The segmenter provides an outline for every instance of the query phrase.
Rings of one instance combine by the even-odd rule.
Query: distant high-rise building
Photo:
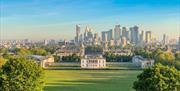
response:
[[[162,44],[165,45],[168,43],[168,36],[165,34],[163,34],[163,37]]]
[[[98,39],[99,41],[98,33],[95,33],[94,36],[94,45],[98,45]]]
[[[102,32],[102,44],[105,49],[109,48],[108,47],[108,36],[107,32]]]
[[[78,43],[79,43],[80,31],[80,25],[76,25],[76,33],[75,42]]]
[[[145,40],[146,43],[150,43],[152,39],[152,32],[150,31],[146,31]]]
[[[101,32],[101,36],[102,42],[105,42],[106,41],[107,33],[108,32],[105,31]]]
[[[144,43],[144,31],[141,31],[141,32],[139,40],[141,47]]]
[[[125,44],[127,44],[126,37],[122,37],[122,45],[123,47],[127,45]]]
[[[128,31],[126,31],[126,40],[130,41],[130,32]]]
[[[86,26],[84,34],[84,41],[87,41],[88,37],[87,39],[88,36],[88,33],[90,29],[88,26]]]
[[[79,40],[82,44],[83,40],[83,36],[84,35],[80,34]]]
[[[110,40],[109,44],[110,43],[109,45],[112,46],[114,46],[114,40],[112,40],[114,39]]]
[[[122,37],[126,37],[127,30],[126,27],[122,27]]]
[[[114,33],[112,29],[111,29],[107,32],[108,36],[108,41],[113,40],[114,40]]]
[[[86,25],[84,36],[84,42],[89,43],[87,44],[92,44],[93,40],[93,36],[92,29],[87,26]]]
[[[138,28],[139,30],[138,26],[133,26],[135,27],[130,28],[131,34],[131,43],[136,44],[138,44],[139,38],[139,32]]]
[[[48,45],[48,40],[44,40],[44,45]]]
[[[120,39],[120,35],[121,31],[120,29],[120,25],[116,25],[114,29],[114,39],[115,41]]]

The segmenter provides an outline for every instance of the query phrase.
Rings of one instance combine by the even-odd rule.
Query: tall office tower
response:
[[[113,40],[114,40],[114,33],[112,29],[111,29],[107,32],[108,36],[108,41]]]
[[[44,45],[48,45],[48,40],[44,40]]]
[[[102,42],[103,48],[107,49],[108,47],[108,33],[104,31],[104,33],[103,31],[101,37],[102,35]]]
[[[75,42],[78,43],[79,43],[80,31],[80,25],[76,25],[76,33]]]
[[[92,42],[93,40],[93,36],[92,29],[90,28],[87,34],[87,37],[88,41]]]
[[[115,25],[114,32],[114,39],[115,41],[120,39],[120,34],[121,32],[120,25]]]
[[[94,36],[94,42],[93,40],[94,44],[94,45],[98,45],[98,39],[99,41],[98,33],[95,33]]]
[[[84,34],[84,41],[87,41],[88,33],[90,29],[88,26],[86,26]]]
[[[106,37],[107,33],[108,32],[104,31],[102,33],[101,31],[101,36],[102,42],[105,42],[107,35]]]
[[[129,41],[130,41],[130,32],[128,31],[126,31],[126,40]]]
[[[83,41],[83,36],[84,35],[80,34],[79,41],[81,44]]]
[[[123,47],[127,45],[125,44],[127,44],[126,37],[122,37],[122,45]]]
[[[138,28],[139,30],[138,26],[133,26],[135,27],[130,28],[131,34],[131,43],[136,44],[134,45],[138,44],[139,38],[139,32]]]
[[[111,41],[110,39],[109,46],[114,46],[114,40],[112,39]]]
[[[146,43],[150,43],[152,39],[152,32],[150,31],[146,31],[145,40]]]
[[[122,27],[122,37],[126,37],[126,30],[127,32],[126,28],[127,27]]]
[[[141,31],[140,38],[139,37],[140,42],[143,42],[144,40],[144,31]]]
[[[163,34],[163,37],[162,44],[165,45],[168,43],[168,36],[165,34]]]
[[[129,29],[130,39],[130,43],[134,42],[133,41],[133,34],[134,36],[133,32],[133,28],[131,26]]]

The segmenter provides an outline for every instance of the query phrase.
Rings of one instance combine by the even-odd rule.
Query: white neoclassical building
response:
[[[35,55],[31,55],[31,58],[35,60],[36,60],[36,61],[41,67],[45,68],[50,65],[52,64],[50,63],[54,63],[54,57],[52,56],[45,56]]]
[[[81,68],[94,69],[101,68],[105,68],[106,66],[106,59],[101,56],[103,55],[85,55],[85,57],[81,59]]]
[[[137,66],[143,68],[152,67],[153,66],[155,61],[153,59],[145,58],[141,57],[143,56],[135,56],[132,58],[132,62]]]

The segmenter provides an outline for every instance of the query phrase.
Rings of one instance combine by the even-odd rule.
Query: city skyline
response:
[[[61,1],[55,0],[50,1],[46,0],[40,1],[42,0],[30,0],[26,1],[22,0],[17,1],[11,0],[7,1],[1,1],[1,16],[0,14],[1,22],[1,39],[26,39],[26,38],[34,40],[51,39],[74,39],[75,31],[75,25],[80,23],[81,27],[81,34],[84,30],[86,25],[90,26],[93,30],[94,33],[98,31],[99,35],[101,31],[107,31],[114,28],[114,26],[119,24],[123,27],[132,27],[136,25],[140,27],[140,31],[150,31],[154,32],[158,39],[162,39],[165,32],[170,38],[178,38],[180,34],[180,17],[180,13],[177,11],[180,11],[180,5],[178,0],[149,0],[145,1],[139,0],[104,0],[98,1],[92,0],[87,2],[87,0],[59,0]]]

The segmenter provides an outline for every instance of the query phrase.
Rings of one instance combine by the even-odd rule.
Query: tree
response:
[[[6,61],[5,60],[3,57],[0,57],[0,67],[1,69],[2,65],[4,65]]]
[[[17,55],[22,56],[26,56],[32,53],[27,49],[23,48],[17,48],[14,50]]]
[[[34,55],[43,55],[44,56],[48,54],[47,51],[41,48],[34,48],[31,50]]]
[[[44,72],[42,68],[38,65],[37,64],[34,60],[26,60],[23,58],[17,58],[15,59],[10,59],[10,60],[6,62],[6,64],[2,66],[2,69],[0,73],[0,91],[41,91],[43,90],[44,80]]]
[[[133,87],[136,91],[180,91],[180,71],[178,71],[173,67],[168,66],[164,66],[158,63],[159,64],[157,64],[151,68],[145,69],[144,70],[141,74],[137,76],[138,80],[139,81],[135,81]]]
[[[135,48],[134,53],[136,55],[140,55],[145,58],[152,58],[151,55],[151,53],[147,50],[143,48],[139,47],[137,48]]]
[[[175,61],[174,65],[177,70],[180,70],[180,61]]]
[[[178,53],[176,53],[175,56],[176,60],[179,61],[180,61],[180,52]]]
[[[85,49],[85,54],[101,54],[103,52],[103,48],[100,46],[87,46]]]
[[[155,58],[156,63],[160,63],[166,65],[173,65],[173,63],[175,59],[174,55],[172,53],[168,52],[162,52],[158,54]]]
[[[63,62],[80,62],[80,56],[76,55],[77,54],[73,54],[68,56],[63,56],[62,59]]]
[[[8,50],[9,49],[4,48],[1,48],[0,51],[0,53],[7,54]]]

